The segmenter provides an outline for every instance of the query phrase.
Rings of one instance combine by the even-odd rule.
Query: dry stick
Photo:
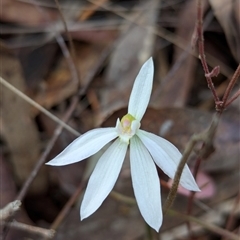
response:
[[[240,88],[227,102],[225,105],[225,109],[227,107],[240,96]]]
[[[195,197],[196,192],[191,192],[189,197],[188,199],[188,203],[187,214],[189,214],[190,215],[192,211],[192,206],[194,199],[194,195]],[[194,179],[198,178],[197,177],[197,174],[200,168],[201,162],[202,160],[203,159],[198,157],[196,163],[194,167],[193,174]]]
[[[48,146],[42,154],[36,165],[28,178],[22,188],[17,198],[18,199],[22,200],[24,197],[30,185],[36,176],[41,167],[44,163],[45,162],[47,157],[63,129],[63,128],[60,124],[55,130],[53,136],[49,142]],[[67,32],[70,44],[71,50],[71,55],[69,52],[64,41],[63,40],[62,36],[58,35],[56,35],[56,39],[59,44],[66,59],[68,63],[71,73],[73,81],[80,83],[79,78],[78,72],[74,63],[73,57],[74,53],[74,48],[71,37],[69,33],[63,16],[59,5],[57,0],[56,0],[56,4],[61,15],[65,30]],[[64,118],[64,121],[67,122],[75,109],[78,102],[78,97],[76,96],[71,99],[73,100],[72,101],[70,107],[67,112]],[[75,131],[75,136],[81,136],[79,132]],[[65,125],[69,127],[68,125],[64,123]]]
[[[191,215],[192,211],[192,210],[194,199],[196,192],[191,192],[189,198],[188,197],[187,208],[187,215]],[[197,175],[200,168],[201,163],[202,159],[203,158],[198,157],[194,167],[193,173],[194,179],[197,179]],[[189,239],[193,238],[192,237],[192,234],[190,221],[187,221],[187,226],[189,234]],[[201,146],[204,147],[204,146],[205,145]]]
[[[232,89],[235,84],[238,77],[240,73],[240,69],[239,65],[238,68],[235,72],[226,90],[222,101],[219,101],[217,94],[212,81],[211,76],[212,75],[209,71],[206,61],[206,58],[204,52],[204,47],[203,26],[203,21],[202,4],[202,0],[198,0],[197,3],[197,36],[198,40],[199,54],[200,58],[208,85],[208,86],[211,90],[214,97],[215,105],[217,111],[219,111],[219,119],[227,103],[227,100]],[[187,214],[191,213],[193,201],[195,193],[193,192],[189,197]],[[198,160],[196,163],[194,171],[195,179],[197,175],[201,162],[202,158],[198,158]],[[190,222],[187,222],[188,226],[189,232],[191,232],[191,229]],[[218,72],[216,68],[214,69]]]
[[[218,107],[218,114],[215,116],[217,116],[219,120],[221,116],[226,106],[227,106],[231,103],[240,95],[240,91],[235,94],[232,99],[231,99],[227,102],[229,95],[238,78],[240,74],[240,64],[231,79],[229,84],[226,90],[222,101],[215,105]],[[190,214],[191,214],[192,206],[195,194],[196,193],[192,192],[189,198],[188,205],[187,213]],[[196,163],[194,171],[194,175],[195,179],[197,177],[197,173],[199,169],[201,162],[202,158],[199,157],[197,162]],[[212,136],[209,138],[212,142],[216,130],[211,132],[213,133]],[[191,231],[191,229],[190,222],[187,223],[189,231],[190,233]],[[209,156],[208,155],[208,153],[205,153],[206,156],[203,157]],[[203,148],[204,150],[204,146],[203,144]]]
[[[54,134],[49,143],[47,147],[41,156],[30,175],[24,184],[17,198],[17,199],[22,200],[24,197],[28,189],[47,157],[63,129],[63,127],[72,132],[75,136],[79,136],[80,134],[62,121],[53,115],[45,109],[24,94],[1,78],[0,79],[2,84],[4,85],[28,102],[37,108],[48,116],[52,119],[61,124],[55,129]],[[61,36],[57,35],[56,38],[62,50],[64,55],[66,58],[69,65],[70,71],[71,71],[73,80],[80,84],[78,72],[75,65],[73,60],[74,52],[74,48],[71,37],[69,33],[57,0],[56,1],[57,5],[60,13],[63,19],[64,25],[69,39],[72,56],[70,55],[68,50]],[[72,100],[71,105],[64,118],[65,121],[68,121],[72,114],[75,109],[78,102],[78,98],[76,95]],[[21,229],[34,229],[37,231],[38,228],[34,227],[28,228],[30,227],[24,228]],[[45,234],[45,236],[50,238],[54,235],[49,234]],[[52,230],[46,230],[46,232],[54,234]],[[25,226],[24,224],[20,226]],[[11,226],[13,225],[8,225]]]
[[[171,68],[170,70],[165,77],[161,80],[161,84],[163,84],[169,81],[169,79],[173,78],[173,77],[176,72],[182,65],[183,61],[187,60],[186,59],[189,55],[191,51],[192,45],[193,44],[189,44],[186,48],[186,50],[181,53],[177,60]],[[211,19],[212,21],[213,15],[209,13],[208,14],[205,19],[207,19],[203,27],[204,29],[208,27],[210,23]],[[158,97],[162,90],[163,89],[159,88],[155,91],[154,92],[152,98],[153,101]]]
[[[14,201],[9,203],[4,207],[5,208],[0,209],[0,221],[5,220],[14,215],[15,212],[19,210],[21,205],[21,201],[17,200]]]
[[[199,53],[199,57],[201,61],[205,74],[206,79],[209,87],[213,95],[216,106],[217,107],[218,102],[219,104],[219,99],[216,93],[210,74],[206,60],[206,58],[204,49],[204,45],[203,28],[203,19],[202,4],[202,0],[197,0],[197,30],[196,28],[197,33],[198,43]]]
[[[59,226],[68,213],[73,204],[74,204],[79,197],[85,184],[85,181],[82,180],[74,193],[65,205],[64,207],[60,212],[52,224],[50,228],[54,230],[56,230]]]
[[[15,221],[11,222],[11,223],[2,221],[1,224],[2,225],[6,226],[10,228],[14,228],[20,230],[35,234],[41,235],[42,237],[46,237],[51,239],[52,238],[54,237],[55,231],[50,229],[46,229],[29,225]]]
[[[143,28],[144,29],[148,30],[160,37],[161,37],[177,46],[182,49],[186,49],[186,48],[185,44],[182,43],[180,39],[170,32],[162,28],[158,27],[158,28],[142,24],[137,23],[135,17],[129,16],[123,12],[115,11],[117,10],[113,9],[107,5],[105,4],[101,4],[94,0],[88,0],[88,2],[89,2],[98,6],[98,7],[102,8],[119,16],[133,24],[134,24]],[[193,55],[195,54],[191,52],[193,51],[188,51],[188,52]],[[124,10],[126,8],[120,8]]]
[[[31,173],[29,177],[25,183],[20,193],[19,194],[17,199],[22,200],[22,199],[27,191],[32,181],[33,181],[37,174],[40,168],[46,160],[47,157],[55,143],[61,133],[63,129],[63,128],[60,124],[55,130],[53,136],[49,142],[46,149],[45,150],[41,156],[35,167]],[[77,96],[73,97],[71,104],[63,119],[63,121],[67,122],[71,116],[76,107],[78,102],[78,98],[76,97]],[[77,132],[77,136],[80,136],[80,133]]]
[[[80,83],[79,74],[79,73],[76,68],[76,63],[75,65],[74,60],[69,51],[63,38],[60,34],[57,34],[55,37],[58,43],[61,48],[63,54],[67,61],[69,68],[70,69],[72,78],[74,82],[79,83]]]
[[[36,102],[34,101],[22,92],[20,91],[1,77],[0,78],[0,83],[10,90],[14,92],[17,95],[30,104],[36,108],[41,112],[43,113],[51,119],[59,124],[64,128],[76,136],[80,135],[79,134],[78,132],[69,126],[64,122],[60,119],[51,113],[46,109]]]
[[[85,93],[91,82],[91,81],[101,69],[103,65],[106,61],[108,57],[109,57],[111,53],[122,40],[123,38],[124,40],[125,35],[127,35],[131,29],[132,25],[135,24],[134,21],[131,21],[132,24],[131,24],[127,26],[129,27],[125,28],[125,32],[122,36],[122,37],[117,39],[113,44],[107,47],[99,57],[99,59],[97,63],[93,68],[86,76],[85,78],[87,79],[84,81],[88,83],[80,89],[79,93],[80,97],[83,93]],[[134,15],[134,20],[137,20],[140,16],[141,18],[141,14],[136,14],[138,15]],[[97,4],[98,7],[101,7],[102,5]],[[95,4],[94,1],[93,3]],[[90,0],[89,2],[91,2]],[[104,10],[104,7],[103,8]]]
[[[224,94],[222,101],[222,110],[223,108],[223,111],[226,106],[227,105],[231,104],[239,95],[239,91],[231,98],[233,99],[231,99],[227,102],[229,95],[233,88],[236,82],[240,75],[240,65],[239,63],[238,67],[235,72],[232,78],[231,79],[229,84]]]
[[[80,15],[80,20],[83,21],[87,19],[93,15],[94,13],[99,7],[98,5],[93,4],[88,8],[90,9],[85,10],[81,16]],[[100,0],[98,3],[101,5],[107,1],[109,0]]]
[[[230,230],[234,225],[234,214],[238,208],[238,207],[240,203],[240,193],[238,193],[238,195],[236,197],[235,202],[230,213],[229,217],[228,217],[225,229],[228,230]],[[228,240],[225,238],[221,239],[224,240]]]
[[[77,71],[76,65],[73,58],[75,54],[75,51],[72,39],[70,34],[69,33],[66,22],[63,15],[59,5],[58,2],[56,4],[61,15],[62,20],[64,25],[64,28],[67,33],[68,39],[71,44],[70,45],[71,55],[70,53],[63,38],[60,34],[55,35],[55,38],[59,45],[65,58],[66,58],[69,68],[70,69],[72,78],[74,82],[80,83],[79,74],[78,69]],[[44,14],[44,17],[50,20],[47,14],[45,14],[45,12],[39,10],[41,10],[38,6],[37,8],[40,12]],[[82,89],[79,94],[80,96],[85,92],[86,88],[85,87],[83,92]],[[34,1],[35,6],[39,3]]]
[[[165,213],[169,210],[173,203],[175,199],[178,187],[183,169],[194,147],[199,140],[201,140],[201,135],[193,135],[186,147],[181,159],[174,177],[172,186],[165,202],[163,208],[163,214],[167,214]]]
[[[202,159],[207,158],[213,150],[213,142],[216,132],[217,128],[221,115],[221,114],[219,111],[214,117],[211,125],[209,129],[205,134],[203,132],[203,139],[200,138],[199,140],[203,140],[203,145],[194,168],[194,176],[195,180],[197,178],[197,174],[200,168],[200,166]],[[193,201],[194,201],[195,192],[192,192],[189,197],[188,200],[187,214],[190,215],[192,210]],[[189,221],[188,220],[187,225],[188,229],[190,234],[189,237],[191,240],[191,226]]]
[[[196,56],[190,49],[186,49],[185,45],[181,43],[180,39],[176,38],[173,34],[161,28],[156,29],[155,27],[143,25],[136,22],[134,21],[136,20],[123,13],[118,12],[106,5],[102,5],[97,2],[93,0],[88,0],[88,2],[95,4],[99,7],[100,7],[114,13],[115,14],[125,19],[126,20],[131,22],[145,29],[147,29],[151,31],[158,36],[163,38],[179,47],[179,48],[184,49],[188,53],[194,55],[192,56]],[[200,45],[201,45],[199,50],[200,54],[200,58],[204,66],[205,67],[203,68],[207,70],[205,73],[208,81],[209,80],[210,81],[210,85],[211,89],[215,90],[213,84],[211,80],[211,73],[209,72],[206,60],[205,53],[204,55],[203,34],[200,40]],[[221,103],[218,98],[216,92],[213,91],[213,95],[217,96],[216,97],[216,103],[219,104]],[[197,32],[202,31],[203,31],[203,27],[200,25],[199,27],[197,24]],[[202,10],[200,7],[199,11],[200,10],[198,15],[198,19],[200,19],[199,17],[202,17]],[[202,22],[202,19],[201,21],[199,23],[203,23]],[[225,73],[225,75],[229,75],[227,74]],[[211,58],[213,59],[212,55]],[[201,2],[200,5],[201,7]]]
[[[76,59],[75,56],[75,51],[73,41],[71,36],[68,30],[67,24],[64,17],[63,12],[62,13],[61,8],[58,0],[55,0],[56,5],[60,14],[61,19],[63,23],[65,31],[67,35],[68,41],[69,39],[70,49],[71,55],[74,60]]]
[[[158,26],[159,27],[154,27],[147,25],[137,23],[135,18],[130,17],[122,11],[123,12],[116,11],[116,9],[113,9],[109,6],[105,4],[104,5],[100,5],[99,3],[94,0],[88,0],[88,2],[95,4],[101,8],[102,8],[109,11],[138,26],[142,27],[142,28],[150,31],[156,35],[162,38],[184,50],[188,53],[196,57],[198,57],[195,53],[186,48],[186,44],[182,43],[182,41],[178,36],[177,38],[174,34],[167,30]],[[217,59],[212,56],[208,55],[209,59],[213,60],[217,61],[215,60]],[[230,70],[226,71],[224,73],[227,77],[230,73]],[[121,8],[118,10],[125,10],[125,8]],[[211,65],[210,62],[209,65]]]
[[[67,36],[70,43],[71,43],[73,44],[70,44],[71,55],[65,43],[63,38],[60,33],[55,34],[55,38],[59,45],[61,49],[63,54],[67,61],[71,74],[73,81],[80,84],[79,73],[77,70],[76,65],[74,62],[74,56],[75,52],[73,43],[72,42],[72,39],[67,28],[66,22],[63,17],[61,10],[58,5],[58,9],[61,15],[61,18],[63,18],[63,22],[64,28],[67,33]],[[40,13],[44,15],[44,18],[48,20],[50,23],[50,19],[49,16],[43,9],[39,7],[38,2],[34,0],[31,0],[31,2]]]
[[[236,99],[239,95],[234,95],[234,98],[229,102],[227,102],[227,100],[231,91],[235,84],[240,74],[240,65],[239,63],[238,67],[234,73],[233,77],[232,77],[224,94],[222,101],[220,101],[218,97],[211,77],[211,72],[210,74],[206,60],[206,58],[204,48],[203,26],[202,0],[198,0],[197,3],[197,35],[198,39],[199,57],[201,61],[207,82],[210,89],[213,95],[215,103],[216,109],[218,111],[222,113],[226,106],[227,106]]]
[[[86,78],[84,82],[88,83],[86,84],[79,90],[79,94],[77,95],[81,96],[85,93],[91,83],[93,79],[102,68],[106,60],[109,56],[112,51],[113,47],[116,45],[114,44],[113,44],[114,46],[110,46],[105,49],[101,54],[98,59],[98,61],[94,67],[88,73],[85,77]]]
[[[210,149],[211,152],[212,146],[212,141],[215,135],[216,131],[219,121],[219,116],[218,114],[214,116],[214,117],[210,127],[209,127],[208,131],[206,131],[196,135],[193,135],[186,147],[174,177],[173,183],[163,208],[163,213],[165,214],[169,209],[172,205],[175,199],[182,172],[192,151],[193,151],[194,147],[198,141],[203,141],[205,145],[204,146],[204,147],[199,154],[200,159],[201,158],[206,155],[207,155]]]
[[[173,215],[179,217],[188,221],[194,222],[199,225],[208,230],[212,232],[228,238],[229,239],[234,239],[232,240],[238,239],[236,235],[211,223],[210,224],[203,221],[197,218],[183,214],[171,209],[169,209],[167,214]],[[130,205],[136,205],[136,201],[133,197],[128,197],[120,193],[113,191],[109,194],[111,194],[113,198],[116,198],[116,200],[122,201]],[[79,195],[83,186],[86,183],[82,182],[76,190],[74,194],[67,204],[68,206],[68,212],[71,206],[70,202],[73,204],[75,202]],[[63,219],[63,213],[66,215],[67,211],[66,205],[64,208],[66,208],[64,211],[62,210],[58,217],[58,221],[57,218],[52,225],[52,229],[56,230],[56,229],[59,225]]]
[[[180,218],[185,220],[188,221],[193,222],[199,225],[212,232],[225,237],[229,240],[239,240],[239,236],[228,231],[215,225],[202,220],[201,219],[190,216],[189,216],[185,214],[180,213],[174,210],[170,209],[168,213],[174,216],[180,217]]]
[[[198,43],[199,55],[203,68],[208,85],[213,95],[216,109],[219,113],[219,119],[225,107],[227,99],[235,83],[240,70],[237,69],[228,86],[225,92],[223,99],[223,101],[220,101],[217,95],[211,76],[213,76],[213,74],[209,71],[208,66],[206,60],[204,48],[203,26],[203,17],[202,0],[197,0],[197,21],[196,30]],[[188,200],[188,204],[187,213],[191,215],[193,201],[194,199],[195,194],[196,193],[192,192]],[[194,174],[195,179],[199,170],[202,158],[198,158],[198,160],[195,165]],[[187,224],[189,231],[190,233],[191,231],[191,226],[189,221],[188,220]],[[218,68],[214,68],[213,71],[215,70],[218,72]],[[191,239],[191,234],[189,236]],[[204,144],[202,147],[204,148]]]
[[[226,230],[215,225],[210,223],[206,223],[206,222],[194,217],[183,214],[171,209],[169,209],[167,214],[173,215],[179,217],[188,221],[194,222],[199,225],[208,230],[219,235],[227,237],[227,239],[239,240],[236,235]],[[70,202],[73,204],[75,202],[79,195],[83,186],[86,183],[82,182],[77,189],[72,197],[67,204],[68,206],[68,210],[66,206],[64,207],[65,209],[64,211],[62,210],[58,217],[58,221],[57,218],[52,225],[52,229],[56,230],[56,229],[59,225],[63,219],[63,214],[66,214],[69,210],[71,206]],[[120,193],[114,192],[114,199],[116,196],[117,200],[125,202],[127,204],[131,205],[136,204],[136,200],[133,198],[125,196]],[[111,195],[113,192],[112,190]]]
[[[44,163],[45,162],[47,157],[55,143],[61,133],[63,129],[63,127],[64,126],[60,125],[55,129],[53,136],[49,142],[46,149],[45,150],[42,154],[34,168],[24,184],[20,192],[17,197],[18,200],[22,200],[24,197],[30,185],[36,176],[41,167]],[[63,119],[63,121],[67,122],[71,116],[77,105],[78,101],[78,97],[76,96],[74,97],[73,98],[70,107],[66,113]],[[77,136],[79,136],[81,134],[77,132]]]

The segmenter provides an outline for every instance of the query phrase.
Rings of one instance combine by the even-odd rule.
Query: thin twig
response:
[[[63,127],[64,126],[60,125],[55,129],[54,133],[45,150],[42,154],[34,168],[31,173],[28,177],[23,186],[17,197],[18,200],[22,200],[24,197],[28,189],[32,182],[35,178],[41,167],[45,162],[47,157],[55,143],[61,133],[63,129]],[[72,100],[70,107],[66,113],[63,119],[64,122],[67,122],[71,116],[77,105],[78,101],[78,99],[76,95]],[[79,132],[77,136],[81,135],[80,134]]]
[[[172,186],[166,200],[164,204],[163,210],[163,214],[164,214],[169,210],[173,203],[175,199],[182,172],[187,161],[194,147],[199,140],[201,140],[201,135],[193,135],[190,141],[187,145],[184,152],[180,162],[176,171]]]
[[[90,17],[94,14],[97,9],[98,11],[99,6],[95,4],[93,4],[86,10],[84,10],[80,17],[80,20],[83,21],[84,21]],[[107,1],[109,0],[100,0],[98,3],[101,5]]]
[[[126,196],[120,193],[115,191],[111,191],[110,195],[114,200],[127,204],[132,205],[136,205],[136,200],[134,198]]]
[[[240,64],[238,67],[230,81],[230,82],[227,88],[221,101],[220,100],[215,89],[212,79],[212,76],[216,76],[219,72],[219,67],[214,67],[212,71],[211,72],[209,71],[206,59],[204,47],[203,26],[203,19],[202,4],[202,0],[197,0],[197,22],[196,29],[198,41],[199,57],[201,61],[203,68],[208,85],[213,95],[216,109],[217,111],[222,113],[227,105],[228,105],[235,100],[238,96],[238,95],[233,99],[230,100],[232,101],[227,102],[229,95],[237,80],[240,74]]]
[[[169,209],[168,213],[174,216],[180,217],[182,219],[193,222],[203,227],[208,230],[221,236],[223,236],[230,240],[239,240],[239,236],[228,231],[215,225],[211,223],[206,222],[205,220],[201,220],[201,219],[184,214],[183,214],[171,209]]]
[[[63,54],[67,61],[69,68],[71,72],[71,74],[73,81],[74,82],[78,84],[80,83],[79,75],[79,71],[77,70],[76,65],[73,58],[72,57],[70,53],[62,36],[63,35],[57,34],[55,37],[61,49]]]
[[[5,220],[14,215],[15,212],[19,210],[21,205],[21,201],[17,200],[14,201],[9,203],[2,209],[0,209],[0,221]]]
[[[219,102],[219,99],[216,93],[216,92],[211,76],[206,60],[206,58],[204,48],[203,26],[203,19],[202,4],[202,0],[198,0],[197,3],[197,26],[196,28],[198,43],[199,57],[201,61],[205,74],[206,79],[209,87],[213,95],[216,106]]]
[[[33,226],[26,224],[15,221],[10,222],[12,223],[2,221],[0,224],[6,226],[10,228],[14,228],[20,230],[28,232],[32,234],[37,234],[42,236],[43,237],[52,239],[54,237],[55,233],[55,231],[51,229],[46,229],[38,227]]]
[[[229,216],[227,220],[225,229],[230,231],[231,227],[232,229],[234,225],[234,214],[235,214],[238,207],[240,203],[240,192],[236,197],[236,198],[231,211]],[[225,238],[221,239],[224,240],[228,240]]]
[[[55,0],[56,5],[60,14],[61,19],[63,23],[65,31],[67,35],[68,40],[69,40],[71,55],[73,59],[76,59],[75,54],[75,50],[72,38],[69,31],[68,30],[67,24],[64,16],[62,11],[58,0]]]
[[[82,180],[72,196],[71,197],[60,212],[52,224],[50,228],[56,230],[62,222],[64,218],[65,218],[72,206],[76,201],[79,197],[86,182],[83,180]]]
[[[188,197],[187,210],[187,215],[191,215],[192,211],[192,210],[194,199],[196,192],[191,192],[189,198]],[[202,159],[203,158],[197,158],[197,160],[194,167],[193,173],[193,177],[196,179],[197,179],[197,175],[200,168],[201,163]],[[187,226],[188,228],[190,234],[191,232],[191,225],[189,221],[187,222]],[[190,236],[191,238],[191,233]]]
[[[162,38],[175,45],[181,49],[185,50],[188,53],[196,57],[198,57],[198,55],[191,50],[191,48],[186,47],[186,45],[183,40],[171,32],[167,30],[162,27],[158,26],[157,27],[153,26],[146,25],[142,23],[137,22],[135,18],[126,14],[124,10],[126,10],[125,8],[119,7],[119,10],[117,11],[110,6],[106,4],[100,4],[95,0],[88,0],[88,2],[92,3],[108,11],[113,13],[134,24],[135,25],[139,26],[144,29]],[[232,72],[229,70],[222,72],[224,75],[229,76]],[[208,58],[210,59],[211,57],[211,61],[217,61],[217,59],[212,56],[208,54]],[[209,63],[210,67],[211,66],[213,64]]]
[[[227,102],[225,105],[225,109],[227,107],[240,96],[240,88]]]
[[[9,83],[1,77],[0,78],[0,83],[10,90],[14,92],[17,95],[30,104],[36,108],[47,116],[55,122],[59,124],[64,128],[76,136],[79,136],[79,133],[75,130],[60,119],[51,113],[46,109],[36,102],[34,101],[29,97]]]
[[[235,72],[230,81],[226,90],[225,91],[222,101],[222,107],[223,109],[228,105],[234,101],[239,95],[238,93],[235,97],[235,94],[233,99],[233,96],[228,102],[229,95],[231,92],[236,82],[240,75],[240,65],[239,63],[238,67]]]
[[[58,6],[56,2],[55,4],[56,4],[61,15],[61,19],[62,19],[65,31],[67,34],[68,40],[70,43],[70,49],[71,53],[70,53],[62,36],[60,32],[57,32],[54,36],[60,47],[64,56],[65,57],[69,67],[73,81],[77,83],[78,85],[80,82],[80,75],[75,63],[75,51],[72,39],[70,34],[65,20],[59,5]],[[34,4],[35,8],[40,12],[49,23],[50,24],[51,23],[51,19],[50,19],[48,14],[41,8],[39,6],[37,1],[33,0],[31,0],[31,3]]]
[[[201,158],[206,156],[209,155],[209,151],[212,151],[212,147],[213,141],[219,121],[220,115],[216,114],[214,117],[212,122],[208,130],[196,135],[193,135],[186,147],[175,174],[172,186],[169,193],[166,201],[163,208],[163,212],[164,214],[169,210],[173,203],[175,199],[177,192],[178,187],[183,170],[191,153],[193,150],[197,142],[201,141],[205,144],[199,153],[198,157]]]
[[[76,201],[79,197],[79,196],[82,192],[82,190],[86,183],[86,180],[82,180],[77,188],[74,193],[65,205],[52,224],[50,228],[56,230],[62,222],[63,220],[67,215],[72,206]],[[113,191],[110,194],[113,198],[130,205],[136,205],[136,200],[133,198],[129,197],[117,192]]]

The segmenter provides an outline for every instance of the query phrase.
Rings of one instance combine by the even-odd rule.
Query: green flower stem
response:
[[[110,196],[116,200],[120,202],[121,202],[131,205],[135,205],[137,204],[135,199],[131,197],[129,197],[115,191],[111,191]]]

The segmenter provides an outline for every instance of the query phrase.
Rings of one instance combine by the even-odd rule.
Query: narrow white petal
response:
[[[153,77],[154,69],[153,62],[152,58],[149,58],[143,65],[135,80],[132,91],[130,97],[128,108],[128,113],[130,114],[140,122],[145,112],[149,102],[151,94],[153,81]]]
[[[89,180],[88,184],[82,203],[80,211],[81,220],[87,217],[96,211],[100,206],[112,189],[113,188],[118,177],[125,157],[128,145],[122,141],[118,138],[106,151],[101,157],[98,162]]]
[[[45,164],[49,165],[56,166],[61,166],[70,164],[75,163],[89,157],[97,152],[108,143],[112,140],[118,136],[117,132],[115,128],[97,128],[99,129],[94,129],[89,131],[82,135],[71,143],[69,146],[53,159],[47,163]]]
[[[159,231],[159,229],[162,224],[162,210],[160,194],[160,185],[156,167],[149,153],[138,137],[134,136],[130,141],[130,159],[131,173],[133,185],[134,193],[141,213],[145,221],[153,228],[157,231]]]
[[[175,175],[178,165],[182,156],[178,149],[171,143],[163,138],[160,137],[154,134],[141,130],[139,130],[137,134],[152,156],[157,165],[161,168],[166,175],[173,179]],[[180,181],[180,184],[185,188],[192,191],[200,191],[190,170],[186,164],[182,173]]]

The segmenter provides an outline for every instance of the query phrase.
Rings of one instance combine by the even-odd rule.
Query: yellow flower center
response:
[[[137,120],[130,114],[126,114],[121,120],[122,129],[123,133],[131,133],[131,125],[134,120]]]
[[[120,122],[118,119],[116,127],[118,132],[119,138],[123,141],[127,143],[129,143],[130,138],[134,136],[139,128],[140,128],[140,122],[134,118],[131,114],[126,114],[121,120]]]

